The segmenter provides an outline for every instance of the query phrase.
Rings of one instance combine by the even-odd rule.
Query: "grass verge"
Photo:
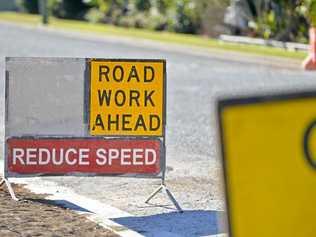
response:
[[[169,43],[171,43],[202,47],[212,49],[217,49],[224,50],[268,56],[273,56],[290,58],[295,59],[302,59],[307,56],[305,52],[294,52],[281,49],[264,46],[248,45],[222,42],[214,39],[205,38],[201,36],[182,34],[167,32],[158,32],[140,29],[118,27],[116,26],[104,24],[93,24],[82,21],[58,19],[56,18],[50,17],[50,23],[48,27],[58,29],[70,30],[83,32],[94,33],[102,35],[111,35],[125,37],[146,39]],[[0,12],[0,21],[4,21],[37,26],[41,21],[40,15],[25,14],[13,12]]]

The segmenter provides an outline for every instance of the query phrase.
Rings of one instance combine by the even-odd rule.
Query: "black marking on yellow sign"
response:
[[[305,157],[309,164],[315,169],[316,169],[316,159],[314,159],[311,151],[310,142],[313,130],[314,131],[316,131],[315,129],[316,125],[316,119],[312,121],[307,128],[304,134],[303,144]]]

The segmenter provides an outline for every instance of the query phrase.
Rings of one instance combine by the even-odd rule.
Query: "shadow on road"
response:
[[[219,234],[226,232],[225,225],[225,212],[219,211],[190,210],[189,210],[182,213],[175,212],[148,216],[116,218],[111,220],[119,224],[127,227],[145,236],[203,236],[207,236]]]
[[[47,205],[56,206],[56,205],[62,208],[69,209],[75,211],[87,213],[94,213],[90,211],[73,203],[66,200],[57,200],[39,199],[27,198],[23,200],[41,203]]]

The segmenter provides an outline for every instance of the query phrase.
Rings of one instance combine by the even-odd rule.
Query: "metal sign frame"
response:
[[[84,81],[84,85],[83,86],[84,90],[83,99],[84,100],[83,107],[83,124],[85,132],[85,137],[69,136],[61,134],[56,136],[52,136],[48,134],[39,136],[40,135],[33,134],[26,136],[9,136],[9,137],[5,134],[5,161],[7,157],[6,150],[7,152],[6,141],[8,138],[19,137],[27,137],[36,139],[41,138],[45,139],[50,138],[63,138],[67,139],[71,138],[73,139],[77,138],[92,139],[140,139],[151,140],[159,139],[162,143],[161,147],[162,147],[160,156],[161,158],[161,165],[159,174],[151,175],[130,174],[114,175],[117,177],[127,177],[152,178],[156,179],[159,178],[165,181],[166,161],[166,141],[165,136],[166,118],[167,120],[166,111],[166,106],[167,96],[166,94],[167,88],[166,59],[117,59],[109,58],[111,59],[101,58],[84,58],[85,62],[85,69],[83,77]],[[163,64],[163,90],[162,113],[163,117],[162,126],[162,136],[141,136],[143,135],[133,136],[128,135],[124,136],[120,135],[112,136],[94,136],[90,135],[89,131],[90,111],[90,88],[91,84],[90,71],[90,61],[124,62],[159,62]],[[8,120],[9,114],[9,93],[10,77],[9,72],[6,68],[5,79],[5,124]],[[6,177],[22,177],[20,176],[7,176],[8,173],[5,171],[4,173]],[[40,176],[56,176],[53,174],[43,174]],[[55,60],[59,58],[52,57],[54,58],[44,58],[47,59],[53,59]],[[6,62],[10,60],[10,57],[6,57]],[[106,174],[103,176],[110,176],[112,175]],[[83,174],[82,174],[82,176],[88,176]],[[102,176],[99,173],[98,176]]]
[[[16,138],[53,139],[94,139],[111,140],[115,139],[122,140],[159,140],[160,144],[160,172],[154,175],[152,174],[145,175],[141,174],[113,174],[115,175],[107,174],[97,174],[97,176],[133,177],[161,179],[161,184],[149,197],[146,201],[147,204],[155,195],[161,191],[165,191],[172,202],[179,212],[183,211],[172,194],[166,186],[165,182],[166,168],[166,144],[165,131],[167,118],[166,113],[167,93],[167,84],[166,61],[165,59],[116,59],[94,58],[83,58],[85,61],[85,68],[83,77],[84,81],[83,102],[83,123],[85,136],[83,137],[57,135],[58,136],[41,135],[31,134],[31,136],[7,136],[5,133],[5,155],[4,176],[0,182],[0,186],[6,184],[10,192],[12,199],[18,200],[16,197],[8,179],[12,177],[24,177],[47,176],[66,176],[67,174],[44,174],[38,175],[30,174],[32,175],[13,174],[8,172],[7,161],[7,139]],[[90,93],[91,85],[90,62],[93,61],[122,62],[159,62],[163,64],[163,73],[162,77],[163,81],[162,96],[163,99],[162,104],[162,132],[161,136],[149,135],[116,135],[102,136],[90,135]],[[8,122],[9,108],[9,90],[10,76],[6,65],[5,82],[5,122]],[[91,174],[85,173],[76,174],[76,176],[91,176]],[[6,63],[11,59],[7,56]],[[47,59],[60,59],[55,57],[53,58],[44,58]],[[40,59],[39,57],[34,59]]]
[[[226,98],[221,98],[217,100],[217,123],[218,125],[217,130],[219,135],[218,144],[219,149],[222,163],[223,177],[224,182],[225,186],[224,191],[225,189],[225,201],[227,214],[228,228],[228,232],[229,236],[233,237],[234,235],[231,216],[232,210],[229,201],[229,193],[230,193],[228,185],[228,177],[229,175],[227,167],[226,158],[225,160],[226,155],[225,148],[224,129],[222,117],[222,113],[225,108],[230,107],[247,105],[254,104],[261,104],[269,102],[278,102],[292,100],[297,99],[316,98],[316,91],[306,91],[304,92],[287,92],[278,94],[268,95],[255,96],[243,97],[237,97],[228,99]],[[301,146],[305,145],[305,136]],[[307,151],[304,149],[305,153]]]

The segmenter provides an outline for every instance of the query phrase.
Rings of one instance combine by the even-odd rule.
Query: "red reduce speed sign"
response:
[[[154,140],[130,139],[112,139],[108,140],[98,139],[75,138],[69,139],[48,138],[44,139],[35,138],[11,138],[7,140],[7,169],[8,173],[21,174],[38,174],[42,173],[49,174],[91,173],[104,174],[136,173],[141,174],[158,174],[160,170],[161,143],[159,139]]]

